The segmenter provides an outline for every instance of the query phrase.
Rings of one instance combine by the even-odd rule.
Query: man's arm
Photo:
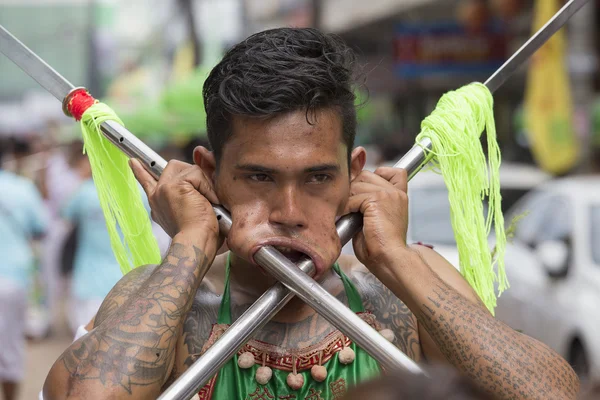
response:
[[[420,246],[400,253],[390,254],[391,264],[383,278],[383,282],[397,296],[403,299],[418,319],[421,344],[427,359],[448,362],[473,379],[483,388],[501,398],[512,399],[576,399],[579,389],[578,378],[565,360],[541,342],[520,333],[492,317],[468,284],[448,262],[431,249]]]
[[[99,399],[141,399],[156,398],[170,375],[175,357],[177,341],[187,314],[193,302],[196,291],[213,260],[218,246],[218,223],[209,201],[219,203],[210,183],[199,167],[175,161],[168,164],[158,182],[135,159],[131,164],[136,177],[148,195],[154,217],[173,238],[169,252],[159,267],[155,269],[134,294],[120,304],[118,296],[114,296],[103,305],[104,309],[96,316],[94,329],[71,345],[53,366],[44,385],[44,395],[47,400],[72,398]]]
[[[214,252],[214,245],[198,245],[198,239],[191,240],[185,236],[175,238],[164,262],[154,270],[137,292],[119,306],[120,297],[116,296],[107,300],[96,317],[93,330],[70,346],[52,367],[44,386],[45,399],[89,398],[118,398],[139,399],[154,398],[158,396],[163,385],[168,379],[173,363],[176,345],[184,319],[191,306],[196,291],[214,256],[207,256],[204,251],[212,246]]]
[[[363,213],[363,230],[353,238],[353,245],[358,259],[386,286],[407,305],[418,320],[421,342],[427,358],[447,361],[472,378],[484,388],[498,397],[506,399],[575,399],[579,390],[579,382],[577,376],[565,360],[540,342],[519,333],[493,318],[479,300],[475,293],[449,263],[430,249],[421,247],[417,250],[406,245],[408,218],[407,171],[390,168],[380,168],[374,173],[363,171],[351,184],[351,194],[345,212],[359,212]]]

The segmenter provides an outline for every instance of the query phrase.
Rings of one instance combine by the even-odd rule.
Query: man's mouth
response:
[[[257,264],[254,260],[254,253],[264,246],[270,246],[278,251],[292,263],[298,265],[299,262],[307,259],[311,260],[314,265],[317,275],[326,268],[324,262],[317,252],[312,251],[309,246],[301,242],[292,240],[288,238],[277,237],[264,240],[256,244],[251,251],[251,261],[256,264]]]
[[[276,249],[283,255],[295,264],[306,257],[308,257],[307,254],[289,247],[281,246],[272,246]]]

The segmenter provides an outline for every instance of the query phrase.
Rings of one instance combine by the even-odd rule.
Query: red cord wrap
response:
[[[75,121],[80,121],[84,112],[90,107],[97,102],[85,89],[80,89],[73,92],[70,97],[67,107],[69,113],[77,120]]]

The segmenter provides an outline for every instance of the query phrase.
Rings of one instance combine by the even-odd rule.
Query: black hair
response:
[[[313,124],[316,110],[331,107],[338,112],[342,123],[342,139],[347,146],[349,155],[353,147],[356,130],[356,116],[354,86],[355,54],[339,37],[310,28],[278,28],[257,33],[231,48],[213,69],[205,82],[203,89],[204,104],[207,116],[207,131],[210,144],[218,163],[224,145],[232,133],[233,116],[265,118],[297,110],[305,110],[307,121]]]

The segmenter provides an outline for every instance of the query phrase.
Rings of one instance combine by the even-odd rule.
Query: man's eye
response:
[[[324,183],[330,180],[331,178],[329,175],[325,174],[317,174],[309,177],[309,183]]]
[[[251,180],[257,181],[260,182],[264,182],[271,181],[271,179],[268,175],[264,174],[254,174],[249,176]]]

